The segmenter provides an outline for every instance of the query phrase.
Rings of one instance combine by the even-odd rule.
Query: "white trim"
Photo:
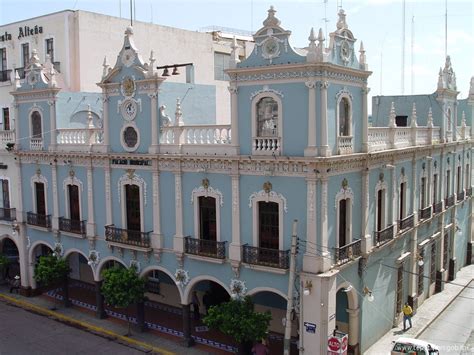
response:
[[[340,221],[339,204],[341,200],[350,200],[346,204],[346,238],[345,245],[346,245],[352,242],[352,208],[354,197],[352,189],[348,187],[341,189],[336,195],[335,199],[336,219],[336,248],[343,247],[339,243],[339,231]]]
[[[407,206],[408,202],[408,200],[407,196],[410,196],[410,192],[408,183],[408,179],[406,175],[407,174],[400,174],[400,175],[397,182],[397,196],[398,194],[397,203],[397,210],[398,208],[397,214],[399,218],[399,220],[401,220],[405,218],[409,215]],[[405,185],[404,196],[404,215],[400,217],[400,209],[401,189],[401,184],[404,183]],[[413,188],[413,193],[415,193],[415,188]]]
[[[70,203],[68,187],[69,185],[73,185],[78,187],[79,193],[79,213],[80,217],[79,220],[82,220],[82,200],[83,184],[81,180],[80,180],[74,175],[75,176],[70,176],[67,178],[63,180],[63,187],[65,199],[65,214],[66,218],[71,219],[70,216]]]
[[[353,130],[352,128],[353,122],[352,118],[353,114],[353,103],[352,105],[353,99],[352,94],[348,91],[346,87],[343,88],[343,89],[339,91],[336,95],[336,137],[346,137],[344,136],[339,135],[339,130],[340,124],[339,120],[340,114],[339,109],[340,103],[343,99],[347,99],[348,104],[349,108],[349,135],[347,136],[353,136],[352,132]]]
[[[47,194],[48,186],[48,182],[47,178],[40,174],[34,174],[30,179],[30,183],[32,194],[32,199],[33,213],[37,213],[36,197],[36,193],[35,184],[36,182],[45,184],[44,185],[45,191],[44,190],[45,196],[44,195],[45,205],[45,215],[48,215],[48,192]]]
[[[268,138],[278,139],[279,150],[277,151],[279,155],[283,150],[283,116],[282,101],[280,96],[276,94],[272,91],[264,86],[264,91],[257,94],[252,94],[251,101],[251,111],[252,133],[252,146],[254,146],[254,140],[260,136],[258,136],[257,121],[257,105],[260,100],[267,97],[271,98],[277,102],[278,106],[278,120],[277,127],[278,131],[277,136]],[[261,155],[262,151],[252,152],[252,153],[257,155]]]
[[[121,208],[122,224],[122,228],[126,229],[126,223],[127,219],[126,215],[126,206],[125,185],[136,185],[139,187],[140,203],[140,230],[143,231],[144,229],[144,207],[147,203],[146,192],[146,184],[145,180],[133,172],[133,175],[128,173],[121,176],[117,184],[118,188],[118,198]]]
[[[8,182],[8,194],[10,206],[9,208],[11,208],[12,203],[11,184],[10,177],[2,175],[0,175],[0,181],[5,180],[9,181]],[[3,197],[3,187],[1,183],[0,185],[0,193],[2,193],[1,200],[2,198],[2,202],[3,202],[1,207],[5,208]]]
[[[182,300],[186,303],[183,304],[188,304],[192,301],[191,300],[192,291],[195,285],[202,281],[211,281],[215,283],[220,285],[229,295],[230,297],[231,293],[229,288],[230,287],[217,278],[213,276],[207,275],[199,275],[189,280],[189,281],[185,288],[182,296]]]
[[[382,190],[382,209],[381,214],[382,218],[381,225],[381,229],[379,230],[382,230],[386,227],[387,223],[387,193],[388,187],[386,182],[382,180],[379,180],[376,185],[375,188],[375,211],[374,230],[377,231],[377,227],[378,205],[378,192]]]
[[[28,118],[29,130],[30,134],[29,135],[30,140],[33,139],[39,139],[33,137],[33,133],[32,116],[33,112],[37,111],[39,113],[41,120],[41,138],[43,141],[44,137],[44,121],[43,108],[39,106],[35,103],[29,108],[28,113]]]
[[[259,219],[258,202],[273,202],[278,204],[279,208],[279,250],[283,250],[283,217],[283,212],[287,213],[287,202],[286,198],[282,195],[273,191],[267,192],[261,189],[261,191],[252,193],[249,198],[249,208],[252,208],[253,212],[253,246],[259,246]]]
[[[199,201],[199,197],[211,197],[215,199],[216,219],[216,241],[221,242],[220,223],[220,211],[223,204],[223,197],[222,193],[218,190],[211,187],[206,188],[202,186],[198,187],[199,188],[194,188],[191,194],[191,202],[194,206],[194,234],[196,238],[201,239],[202,237],[200,234]]]

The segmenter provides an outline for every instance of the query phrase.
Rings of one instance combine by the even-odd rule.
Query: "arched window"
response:
[[[339,118],[339,136],[350,136],[351,134],[350,110],[350,104],[348,98],[344,97],[340,100],[339,105],[339,109],[338,111],[339,115],[338,120]]]
[[[257,133],[258,137],[278,137],[278,104],[273,98],[269,97],[264,97],[258,101],[257,106]]]
[[[41,139],[42,137],[42,127],[41,116],[39,112],[37,111],[33,111],[31,115],[31,116],[32,138]]]

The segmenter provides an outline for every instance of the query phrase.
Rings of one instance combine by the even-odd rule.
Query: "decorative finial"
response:
[[[416,103],[413,103],[411,119],[411,127],[417,127],[417,122],[416,107]]]
[[[20,78],[18,71],[19,70],[15,70],[14,85],[15,90],[21,87]]]
[[[132,26],[128,26],[126,29],[125,34],[126,35],[128,36],[133,35],[133,28]]]
[[[152,77],[154,74],[154,64],[156,60],[154,57],[154,52],[155,51],[151,50],[149,60],[150,62],[148,68],[148,73],[149,77]]]
[[[317,50],[318,48],[315,42],[316,42],[316,38],[314,33],[314,29],[312,28],[311,27],[310,35],[308,38],[308,39],[310,42],[308,46],[308,50],[307,57],[306,61],[312,63],[317,62]]]
[[[182,114],[181,107],[180,98],[177,98],[175,116],[175,126],[183,126],[184,124],[182,120]]]
[[[472,78],[471,76],[470,83],[469,96],[474,96],[474,75]]]
[[[109,66],[107,62],[107,58],[108,57],[104,56],[103,65],[102,64],[103,68],[103,73],[102,77],[104,78],[108,74],[109,70]]]
[[[338,17],[337,28],[338,30],[347,29],[348,27],[346,21],[346,15],[343,9],[342,8],[339,10]]]
[[[462,112],[462,120],[461,125],[464,129],[467,125],[466,124],[466,117],[464,109]]]
[[[359,52],[360,53],[359,58],[359,62],[361,69],[367,70],[367,67],[366,58],[364,46],[362,40],[361,42]]]
[[[263,21],[263,25],[266,27],[276,27],[280,25],[280,20],[277,18],[275,16],[276,11],[273,6],[270,6],[270,9],[268,10],[268,14],[267,18]]]
[[[431,128],[433,127],[433,118],[431,105],[428,112],[428,115],[427,126]]]
[[[237,42],[236,36],[234,36],[233,39],[231,46],[232,51],[230,57],[229,67],[232,68],[236,68],[238,63],[240,63],[239,54],[238,52],[240,47]]]
[[[391,107],[389,117],[389,127],[394,128],[398,127],[397,126],[396,121],[396,115],[394,102],[392,100]]]
[[[438,89],[442,89],[444,85],[443,84],[443,72],[441,67],[440,67],[438,79],[438,85],[437,83]]]

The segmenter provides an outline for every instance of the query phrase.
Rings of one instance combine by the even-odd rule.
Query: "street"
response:
[[[418,338],[438,345],[440,350],[440,354],[472,354],[474,350],[474,289],[470,288],[465,288],[454,300],[449,307],[442,312],[438,317]],[[474,287],[474,281],[470,282],[469,287]]]
[[[0,302],[0,342],[0,355],[39,354],[86,354],[95,353],[116,355],[121,354],[143,354],[143,352],[72,327],[50,319],[44,316],[40,316],[24,310],[20,308]]]

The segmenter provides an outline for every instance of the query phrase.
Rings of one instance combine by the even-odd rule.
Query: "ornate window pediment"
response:
[[[118,188],[118,196],[119,204],[121,200],[122,190],[122,189],[124,185],[136,185],[140,187],[140,189],[143,193],[144,206],[145,205],[147,205],[147,200],[146,183],[144,179],[138,175],[132,170],[129,170],[128,172],[120,177],[117,188]]]

